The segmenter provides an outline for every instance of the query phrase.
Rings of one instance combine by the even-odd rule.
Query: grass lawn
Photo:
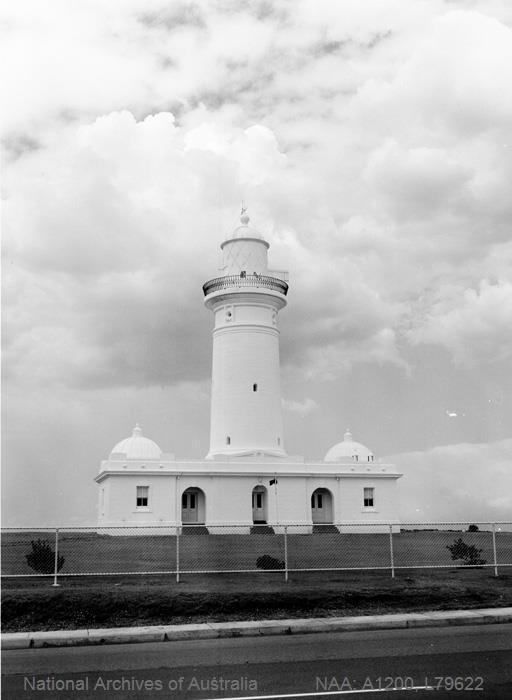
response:
[[[274,618],[335,616],[428,610],[467,609],[482,607],[500,607],[512,605],[512,570],[505,569],[499,577],[494,577],[492,569],[464,569],[398,572],[396,578],[382,572],[320,572],[291,574],[289,582],[284,582],[282,573],[184,575],[179,585],[172,576],[154,576],[63,578],[59,588],[52,588],[50,579],[4,579],[2,601],[3,631],[22,631],[187,623],[198,622]]]
[[[389,535],[348,533],[292,534],[288,536],[287,547],[290,580],[286,584],[282,571],[269,573],[257,570],[256,559],[265,554],[282,561],[284,557],[283,535],[185,535],[180,538],[179,551],[180,571],[194,572],[250,569],[250,573],[227,574],[183,573],[179,584],[173,575],[125,575],[121,572],[175,571],[177,548],[176,537],[143,535],[116,537],[88,532],[62,532],[59,541],[59,554],[64,557],[59,588],[51,588],[51,578],[3,578],[2,614],[4,631],[64,629],[270,618],[365,614],[422,610],[455,609],[512,605],[512,568],[501,568],[499,577],[494,577],[492,568],[455,568],[447,546],[459,537],[481,550],[480,556],[489,564],[493,562],[492,534],[488,531],[475,532],[424,530],[393,534],[394,560],[395,566],[442,565],[450,568],[433,570],[399,569],[394,580],[388,571],[356,571],[357,567],[390,567]],[[34,574],[25,557],[31,550],[30,540],[41,538],[53,545],[52,533],[12,532],[2,537],[3,574]],[[512,532],[499,532],[496,538],[498,562],[512,563]],[[315,569],[348,568],[344,571],[293,572],[298,568]],[[102,573],[108,575],[72,577],[66,573]]]
[[[59,554],[65,558],[61,574],[73,573],[172,572],[176,567],[177,544],[174,536],[135,535],[129,536],[98,535],[94,532],[66,531],[59,535]],[[312,568],[329,568],[386,567],[390,565],[389,535],[380,533],[350,533],[294,534],[291,527],[287,540],[289,569]],[[256,560],[265,553],[281,561],[284,557],[284,539],[282,535],[207,534],[181,536],[179,542],[180,571],[257,570]],[[493,562],[492,532],[488,531],[475,532],[423,530],[419,531],[405,531],[393,535],[394,560],[395,566],[436,565],[450,566],[454,564],[447,546],[459,537],[481,549],[481,556],[488,564]],[[2,538],[2,574],[34,574],[33,570],[27,565],[26,555],[30,550],[30,541],[39,538],[48,541],[53,548],[53,533],[18,532],[4,534]],[[512,532],[498,532],[496,538],[498,561],[512,564]]]

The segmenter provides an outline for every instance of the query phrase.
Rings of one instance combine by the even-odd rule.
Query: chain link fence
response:
[[[497,576],[500,568],[512,566],[512,523],[490,523],[371,524],[287,525],[242,525],[134,527],[3,528],[1,542],[2,578],[51,577],[56,586],[60,578],[74,576],[143,575],[173,575],[179,581],[182,574],[194,574],[268,572],[281,573],[287,581],[290,572],[380,570],[388,571],[394,577],[396,570],[456,568],[460,567],[492,568]]]

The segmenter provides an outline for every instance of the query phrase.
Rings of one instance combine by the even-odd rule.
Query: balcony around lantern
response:
[[[286,297],[288,289],[288,284],[279,278],[265,275],[251,274],[245,274],[241,273],[240,275],[231,275],[215,278],[206,282],[203,286],[203,291],[205,296],[226,289],[235,287],[246,288],[258,288],[267,289],[281,294]]]

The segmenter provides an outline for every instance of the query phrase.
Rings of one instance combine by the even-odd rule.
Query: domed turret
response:
[[[264,239],[261,233],[254,228],[249,226],[250,218],[244,208],[240,217],[240,223],[241,225],[234,229],[233,233],[229,236],[228,241],[241,238],[246,239],[254,239],[263,241]],[[268,249],[268,243],[265,243]]]
[[[116,444],[111,452],[110,459],[142,460],[160,460],[162,455],[162,451],[158,445],[150,439],[143,436],[139,424],[136,424],[131,437],[125,439]]]
[[[267,263],[267,252],[270,245],[257,230],[249,226],[249,217],[243,209],[240,219],[240,224],[221,245],[223,253],[222,269],[225,276],[233,275],[238,276],[242,275],[242,279],[247,279],[247,276],[268,274]]]
[[[360,443],[353,440],[351,432],[347,429],[344,435],[343,441],[331,447],[325,456],[324,461],[331,463],[374,462],[374,455],[367,447]]]

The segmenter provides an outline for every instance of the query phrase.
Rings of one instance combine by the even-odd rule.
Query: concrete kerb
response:
[[[482,624],[512,622],[512,607],[505,608],[394,614],[371,616],[251,621],[224,622],[182,625],[166,625],[139,627],[11,633],[2,634],[2,650],[50,647],[153,642],[257,636],[301,634],[308,633],[354,631],[377,629],[389,629],[474,624]]]

